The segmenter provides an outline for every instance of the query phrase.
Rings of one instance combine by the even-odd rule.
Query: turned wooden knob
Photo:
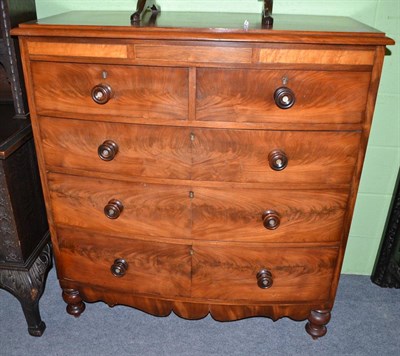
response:
[[[117,219],[121,214],[124,208],[122,203],[118,200],[117,199],[113,199],[108,202],[108,203],[104,208],[104,213],[108,219]]]
[[[294,105],[295,101],[295,96],[294,92],[290,89],[286,87],[280,87],[275,91],[274,95],[274,99],[277,106],[282,109],[288,109],[292,107]]]
[[[101,159],[105,161],[109,161],[113,160],[118,152],[119,148],[117,144],[114,141],[110,140],[105,140],[98,148],[98,154]]]
[[[107,84],[100,84],[95,86],[92,90],[91,95],[93,100],[98,104],[105,104],[112,98],[113,94],[112,88]]]
[[[272,210],[268,210],[263,213],[262,218],[264,227],[269,230],[274,230],[278,228],[280,224],[280,217],[278,213]]]
[[[256,277],[257,279],[257,283],[260,289],[267,289],[271,287],[273,283],[273,279],[272,274],[268,269],[262,269],[257,273]]]
[[[116,259],[110,269],[112,274],[116,277],[122,277],[125,275],[128,268],[128,263],[123,259]]]
[[[285,169],[287,167],[288,163],[288,158],[284,151],[278,150],[274,150],[269,153],[269,154],[268,158],[270,167],[274,170],[277,171],[281,171]]]

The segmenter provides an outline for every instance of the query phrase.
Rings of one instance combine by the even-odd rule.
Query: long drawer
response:
[[[360,132],[274,131],[252,130],[235,130],[136,125],[106,122],[97,122],[66,119],[40,118],[43,151],[48,169],[55,170],[66,168],[106,173],[117,176],[180,179],[191,179],[195,181],[215,181],[249,183],[257,183],[305,185],[312,187],[318,184],[349,184],[354,170],[360,138]],[[118,147],[114,158],[108,161],[100,158],[103,143],[111,141]]]
[[[90,178],[50,173],[48,177],[54,222],[58,225],[66,225],[130,237],[141,236],[149,236],[187,239],[256,242],[334,242],[340,240],[343,220],[347,202],[348,192],[341,190],[324,191],[320,190],[239,189],[219,188],[209,188],[197,186],[148,184]]]
[[[57,230],[59,247],[61,253],[57,262],[59,272],[68,279],[121,292],[154,295],[159,295],[165,298],[172,297],[190,297],[207,300],[215,300],[229,302],[248,300],[258,303],[266,302],[295,302],[324,300],[328,298],[339,249],[310,247],[294,248],[273,248],[260,244],[253,246],[249,245],[205,244],[182,244],[135,240],[127,240],[104,234],[63,228]],[[261,277],[258,273],[264,270],[269,272]]]

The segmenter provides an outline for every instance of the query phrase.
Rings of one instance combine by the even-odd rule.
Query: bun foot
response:
[[[75,317],[79,317],[83,312],[85,309],[85,304],[82,299],[79,293],[79,291],[72,289],[64,289],[62,295],[63,298],[67,305],[66,309],[67,313]]]
[[[309,320],[305,327],[306,330],[309,335],[315,340],[319,338],[324,336],[327,332],[327,327],[325,326],[329,323],[331,316],[330,310],[314,310],[313,312],[312,310],[308,319]]]

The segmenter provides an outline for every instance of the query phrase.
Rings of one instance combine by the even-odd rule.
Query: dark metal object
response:
[[[272,210],[268,210],[263,213],[262,218],[264,227],[269,230],[274,230],[278,228],[280,224],[280,217],[278,213]]]
[[[261,269],[256,275],[258,287],[262,289],[267,289],[271,287],[273,283],[273,279],[272,274],[268,269]]]
[[[118,152],[119,148],[117,144],[114,141],[110,140],[105,140],[98,148],[98,154],[101,159],[105,161],[112,161],[115,157]]]
[[[128,268],[128,263],[123,259],[116,259],[111,267],[111,273],[116,277],[122,277],[125,275]]]
[[[274,150],[269,153],[268,159],[269,163],[269,164],[272,169],[276,171],[281,171],[285,169],[287,167],[288,163],[288,158],[286,154],[281,150]]]
[[[400,168],[399,171],[391,205],[389,211],[385,230],[373,272],[371,278],[374,283],[382,287],[400,288]]]
[[[18,43],[10,35],[10,29],[21,22],[36,19],[35,0],[0,0],[0,27],[1,31],[0,46],[0,288],[6,290],[16,297],[21,304],[28,326],[28,332],[34,336],[41,336],[46,327],[40,316],[38,304],[43,291],[47,273],[52,264],[52,260],[47,221],[32,136],[31,126],[19,59]]]
[[[161,12],[161,7],[156,4],[156,0],[138,0],[137,2],[137,6],[136,10],[131,16],[131,24],[135,25],[140,23],[144,15],[147,11],[151,11],[152,13],[151,18],[156,18],[159,13]],[[149,23],[155,22],[150,20]]]
[[[269,29],[273,27],[274,20],[272,16],[273,8],[273,0],[264,0],[264,4],[262,14],[262,24],[263,28],[267,28]]]
[[[113,199],[108,202],[108,203],[104,208],[104,213],[108,219],[118,219],[121,214],[124,208],[123,203],[116,199]]]

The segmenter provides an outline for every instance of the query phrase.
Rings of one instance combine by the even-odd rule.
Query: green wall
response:
[[[387,213],[391,198],[400,161],[400,66],[399,45],[390,47],[391,55],[385,58],[384,69],[376,109],[375,117],[370,139],[353,221],[343,268],[343,273],[364,274],[369,275],[372,271],[384,228]],[[274,0],[274,13],[306,14],[349,16],[387,33],[400,45],[400,0],[303,0],[299,1],[291,0]],[[133,10],[136,6],[136,0],[35,0],[39,17],[45,17],[62,12],[74,10]],[[213,0],[157,0],[164,11],[216,11],[261,12],[262,2],[255,0],[236,0],[232,1],[224,0],[217,1]]]

